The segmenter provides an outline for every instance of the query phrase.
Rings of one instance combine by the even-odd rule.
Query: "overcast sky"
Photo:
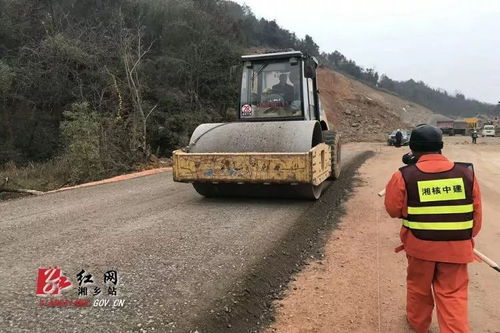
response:
[[[322,51],[330,52],[337,50],[364,67],[372,67],[394,79],[401,80],[413,79],[423,81],[435,88],[442,88],[451,93],[462,92],[468,97],[495,104],[500,100],[500,0],[307,0],[234,0],[239,3],[248,5],[257,17],[276,20],[279,25],[295,33],[302,38],[307,34],[312,36]]]

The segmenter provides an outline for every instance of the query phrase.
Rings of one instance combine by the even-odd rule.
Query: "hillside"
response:
[[[473,117],[478,115],[482,115],[488,117],[497,116],[500,109],[500,104],[496,106],[491,104],[485,103],[466,96],[461,93],[450,94],[443,89],[432,87],[424,82],[411,79],[402,81],[393,80],[385,74],[380,74],[372,68],[365,68],[360,66],[353,60],[348,58],[338,51],[331,53],[322,53],[319,57],[320,61],[324,66],[329,68],[338,72],[344,73],[360,81],[383,89],[414,103],[418,104],[433,110],[450,118],[454,118]]]
[[[363,69],[337,51],[329,55],[322,52],[311,36],[299,37],[294,33],[280,27],[276,21],[256,17],[248,6],[243,6],[228,0],[158,0],[100,1],[88,0],[18,1],[0,0],[0,166],[24,167],[36,164],[35,171],[44,168],[53,171],[54,177],[67,184],[91,181],[137,169],[149,161],[149,156],[169,157],[172,151],[186,145],[192,132],[200,123],[229,121],[238,102],[240,57],[247,49],[295,49],[316,57],[320,63],[371,85],[382,84],[385,89],[410,99],[412,90],[425,97],[429,91],[380,78],[374,69]],[[342,75],[324,72],[320,77],[326,105],[331,106],[330,116],[349,140],[384,140],[387,131],[404,126],[403,122],[419,123],[431,112],[411,103],[369,88]],[[456,104],[449,104],[449,108],[458,109]],[[413,100],[421,105],[427,100]],[[432,104],[424,104],[438,111]]]
[[[344,141],[384,141],[388,133],[397,128],[410,128],[421,123],[433,123],[441,116],[422,106],[370,87],[358,81],[352,79],[342,74],[324,68],[319,70],[318,81],[322,103],[331,124],[343,135]]]

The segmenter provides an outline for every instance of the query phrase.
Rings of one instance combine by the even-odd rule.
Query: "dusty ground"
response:
[[[407,148],[398,149],[378,144],[367,144],[380,153],[362,166],[359,171],[363,184],[357,188],[356,193],[346,204],[346,215],[342,218],[339,229],[332,233],[326,246],[323,260],[315,261],[296,277],[284,299],[274,303],[278,310],[276,321],[265,333],[276,332],[296,333],[317,332],[331,333],[336,332],[410,332],[405,320],[405,253],[394,254],[393,250],[399,243],[399,221],[388,218],[383,208],[383,200],[377,197],[376,193],[383,188],[393,172],[401,165],[400,158]],[[498,208],[500,197],[500,138],[480,139],[475,147],[470,144],[470,138],[459,137],[446,138],[445,154],[457,161],[474,162],[476,173],[482,187],[484,210],[484,227],[477,239],[477,248],[500,262],[500,226]],[[471,332],[500,332],[500,275],[481,262],[470,265],[470,318]],[[430,332],[438,332],[435,318]]]

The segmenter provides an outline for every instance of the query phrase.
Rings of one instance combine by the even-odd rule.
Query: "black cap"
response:
[[[409,145],[412,150],[416,152],[436,152],[440,151],[443,147],[442,135],[442,131],[436,127],[431,125],[424,124],[416,126],[418,127],[412,131],[410,139]]]

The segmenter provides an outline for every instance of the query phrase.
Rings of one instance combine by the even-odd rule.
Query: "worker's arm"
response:
[[[476,178],[474,179],[473,192],[473,199],[474,215],[473,236],[474,237],[478,234],[481,228],[482,224],[482,206],[480,188]]]
[[[402,175],[399,170],[395,172],[386,187],[385,204],[386,210],[391,217],[396,218],[403,217],[404,213],[405,200],[406,196],[406,188],[404,180]]]

